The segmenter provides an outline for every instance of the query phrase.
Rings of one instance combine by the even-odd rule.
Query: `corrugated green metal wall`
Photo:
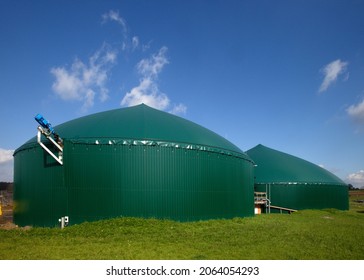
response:
[[[255,187],[256,191],[266,191],[266,185],[271,185],[271,205],[299,210],[304,209],[314,209],[335,208],[343,210],[348,210],[348,187],[342,180],[330,172],[312,163],[298,157],[266,147],[260,144],[246,152],[258,166],[255,169]]]
[[[58,224],[58,219],[66,214],[67,208],[67,193],[64,184],[64,168],[60,165],[39,146],[19,151],[14,158],[14,221],[17,225],[24,226],[28,225],[47,226],[54,226]]]
[[[240,158],[202,151],[153,146],[99,145],[71,144],[65,155],[65,177],[66,185],[69,190],[69,215],[72,220],[77,223],[85,219],[92,220],[113,216],[130,216],[168,218],[182,221],[217,218],[227,218],[253,215],[253,184],[251,163]]]
[[[287,208],[299,210],[304,209],[317,209],[334,208],[342,210],[348,210],[349,206],[348,199],[343,199],[348,197],[348,187],[341,185],[317,184],[283,184],[275,183],[273,184],[262,184],[255,184],[256,191],[261,192],[268,190],[268,194],[272,205]]]
[[[65,141],[63,166],[58,165],[39,147],[18,151],[15,156],[15,200],[18,206],[14,217],[15,223],[20,225],[51,226],[58,224],[58,219],[62,216],[69,216],[71,224],[119,216],[128,216],[166,218],[183,221],[193,220],[252,216],[254,212],[252,163],[246,159],[212,152],[168,147],[136,145],[95,145]]]

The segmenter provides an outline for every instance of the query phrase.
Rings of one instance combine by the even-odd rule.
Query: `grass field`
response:
[[[249,218],[236,218],[229,220],[217,220],[182,223],[166,220],[130,218],[119,218],[71,226],[62,230],[57,228],[43,228],[0,230],[0,259],[153,259],[222,259],[226,260],[235,259],[255,259],[259,260],[272,259],[286,260],[295,259],[303,260],[308,259],[364,259],[364,204],[354,201],[364,199],[364,193],[359,193],[350,196],[350,211],[340,211],[331,209],[323,210],[306,210],[291,214],[273,214],[261,215]]]

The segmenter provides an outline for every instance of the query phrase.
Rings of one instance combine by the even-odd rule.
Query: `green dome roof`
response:
[[[80,142],[93,144],[96,142],[100,144],[115,144],[119,143],[130,144],[157,145],[180,147],[189,149],[212,150],[224,153],[237,155],[241,157],[248,158],[246,154],[236,146],[224,138],[213,132],[197,124],[177,116],[141,104],[133,107],[123,108],[93,114],[66,122],[55,127],[55,131],[65,140],[81,143]],[[18,150],[36,142],[36,136],[21,147]]]
[[[300,158],[275,150],[262,145],[258,145],[246,152],[258,166],[255,169],[256,183],[266,184],[267,183],[296,183],[325,184],[346,185],[343,181],[333,174],[321,167]]]

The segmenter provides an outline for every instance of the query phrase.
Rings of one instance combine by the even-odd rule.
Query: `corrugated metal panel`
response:
[[[168,218],[182,221],[206,219],[241,217],[253,215],[253,179],[251,162],[241,158],[204,151],[189,150],[170,147],[147,146],[101,145],[75,144],[65,141],[63,166],[58,164],[39,147],[20,151],[15,155],[14,198],[16,205],[14,216],[15,223],[22,226],[28,225],[41,226],[57,226],[60,216],[69,216],[71,224],[119,216],[130,216]]]
[[[253,203],[252,170],[251,163],[239,158],[213,153],[167,147],[111,145],[97,145],[71,144],[65,153],[66,185],[69,195],[69,213],[71,221],[76,223],[85,220],[92,220],[116,216],[131,216],[169,218],[183,221],[216,218],[228,218],[238,216],[248,216],[253,215]]]
[[[174,115],[141,104],[137,106],[127,108],[123,108],[97,113],[83,117],[55,126],[55,129],[62,138],[75,141],[93,143],[97,140],[102,141],[117,140],[132,140],[163,141],[170,144],[176,143],[184,145],[200,145],[204,147],[212,148],[240,154],[240,156],[247,157],[243,151],[227,140],[214,132],[195,123]],[[37,145],[36,136],[16,150],[16,152],[32,145]]]
[[[45,226],[55,226],[58,222],[58,218],[65,215],[67,211],[66,206],[66,191],[64,187],[63,176],[63,167],[55,162],[53,158],[43,151],[41,147],[29,149],[16,154],[14,158],[14,221],[17,225],[24,226],[28,225]]]
[[[270,183],[271,189],[271,201],[272,205],[293,209],[314,209],[335,208],[343,210],[347,210],[349,206],[348,203],[348,188],[346,184],[336,176],[328,171],[318,166],[300,158],[266,147],[262,145],[259,145],[246,152],[258,166],[255,169],[255,187],[257,191],[265,191],[266,185]]]
[[[247,153],[257,165],[255,172],[256,181],[260,183],[274,183],[272,182],[281,183],[313,183],[318,184],[320,183],[334,185],[346,185],[345,183],[332,173],[312,163],[297,157],[260,145],[257,146],[247,151]]]
[[[334,208],[342,210],[348,210],[349,206],[348,193],[348,188],[339,185],[315,184],[271,184],[270,188],[265,184],[255,184],[256,191],[266,192],[267,187],[270,192],[271,205],[299,210],[306,209],[317,209]]]
[[[63,166],[56,164],[50,156],[44,152],[34,137],[15,151],[15,197],[18,205],[14,220],[20,225],[55,225],[61,216],[69,216],[71,224],[92,220],[120,216],[131,216],[169,218],[181,221],[253,215],[253,183],[251,159],[236,146],[222,137],[207,129],[185,119],[153,109],[144,105],[129,108],[117,109],[80,118],[55,127],[57,131],[64,141],[64,155]]]

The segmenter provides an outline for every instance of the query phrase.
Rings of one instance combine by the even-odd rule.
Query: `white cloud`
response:
[[[360,123],[364,124],[364,98],[362,101],[357,104],[351,105],[347,110],[348,115]]]
[[[132,39],[132,48],[134,51],[137,47],[138,49],[139,43],[139,38],[136,36],[135,35]]]
[[[52,85],[52,89],[58,97],[65,101],[77,101],[83,103],[82,109],[85,111],[94,105],[95,100],[99,99],[102,102],[108,98],[108,89],[106,85],[110,75],[110,71],[116,62],[118,53],[108,45],[105,44],[85,62],[80,59],[75,59],[70,67],[53,67],[50,71],[55,79]],[[158,82],[159,75],[164,68],[169,62],[167,55],[168,48],[163,46],[160,50],[149,57],[141,60],[137,63],[136,67],[139,77],[139,84],[126,93],[120,103],[123,106],[132,106],[144,103],[150,106],[161,110],[165,110],[175,114],[185,114],[187,108],[184,104],[172,105],[168,96],[159,89]],[[129,36],[128,28],[125,19],[120,16],[118,11],[111,10],[102,15],[102,23],[115,22],[122,27],[122,33],[123,39],[117,48],[121,51],[128,53],[138,50],[144,52],[150,49],[151,41],[146,45],[140,42],[139,36]]]
[[[12,182],[13,180],[13,156],[14,150],[8,150],[0,148],[0,181],[8,182]]]
[[[170,107],[170,100],[167,95],[160,91],[157,83],[158,77],[160,73],[163,69],[165,65],[169,63],[167,56],[166,58],[167,47],[162,47],[157,53],[146,59],[142,59],[136,66],[139,74],[143,77],[140,80],[138,85],[125,94],[121,102],[121,106],[134,106],[142,103],[160,110],[168,110]],[[181,104],[173,106],[169,112],[176,114],[184,114],[187,109],[185,105]]]
[[[167,48],[163,46],[157,53],[152,55],[149,59],[143,59],[137,64],[137,68],[138,72],[142,77],[140,80],[139,85],[131,89],[124,97],[121,102],[121,106],[132,106],[143,103],[157,109],[164,110],[169,106],[170,101],[168,97],[163,93],[159,90],[157,82],[158,76],[162,70],[165,65],[169,63],[169,62],[166,56]]]
[[[13,160],[2,163],[0,163],[0,182],[13,182]]]
[[[146,77],[141,79],[139,85],[131,89],[131,91],[127,93],[122,100],[121,103],[122,106],[134,106],[143,103],[147,105],[157,109],[164,110],[169,106],[170,101],[167,95],[166,95],[159,90],[157,85],[155,81],[150,78]]]
[[[159,73],[161,72],[165,65],[169,63],[169,62],[166,56],[166,53],[168,49],[165,46],[161,48],[157,54],[153,54],[151,58],[141,60],[137,65],[138,72],[144,76],[153,78],[157,78]]]
[[[126,20],[122,17],[120,16],[118,11],[110,10],[110,11],[102,15],[102,24],[104,24],[108,22],[115,22],[121,26],[121,32],[123,39],[120,45],[121,50],[126,52],[130,51],[132,52],[139,48],[140,44],[140,40],[138,36],[135,36],[131,37],[130,34]]]
[[[342,60],[338,59],[326,65],[321,71],[324,75],[324,79],[319,89],[319,92],[323,92],[327,90],[330,85],[334,83],[337,79],[339,75],[346,73],[347,69],[348,62],[340,61]],[[348,79],[349,75],[348,74],[344,77],[344,81]]]
[[[52,86],[53,91],[62,99],[66,101],[79,101],[83,102],[83,109],[86,110],[93,106],[96,94],[103,103],[108,97],[108,90],[106,87],[106,83],[108,79],[108,74],[111,67],[115,64],[117,57],[117,51],[110,49],[105,43],[101,48],[90,57],[87,64],[78,59],[75,60],[69,69],[62,67],[55,67],[51,69],[51,73],[55,76],[55,80]]]
[[[181,103],[177,105],[173,105],[175,106],[168,112],[176,115],[186,114],[187,110],[187,107],[183,104]]]
[[[110,10],[109,12],[102,15],[103,23],[105,23],[109,21],[113,21],[121,25],[125,34],[127,31],[127,25],[125,20],[120,16],[118,11]]]
[[[359,171],[348,175],[347,180],[349,183],[357,187],[363,187],[364,185],[364,170],[359,170]]]
[[[0,163],[4,163],[10,161],[14,160],[13,159],[13,156],[14,150],[8,150],[0,148]]]
[[[150,41],[146,44],[142,44],[141,48],[143,52],[144,52],[150,49],[151,47],[152,41]]]

